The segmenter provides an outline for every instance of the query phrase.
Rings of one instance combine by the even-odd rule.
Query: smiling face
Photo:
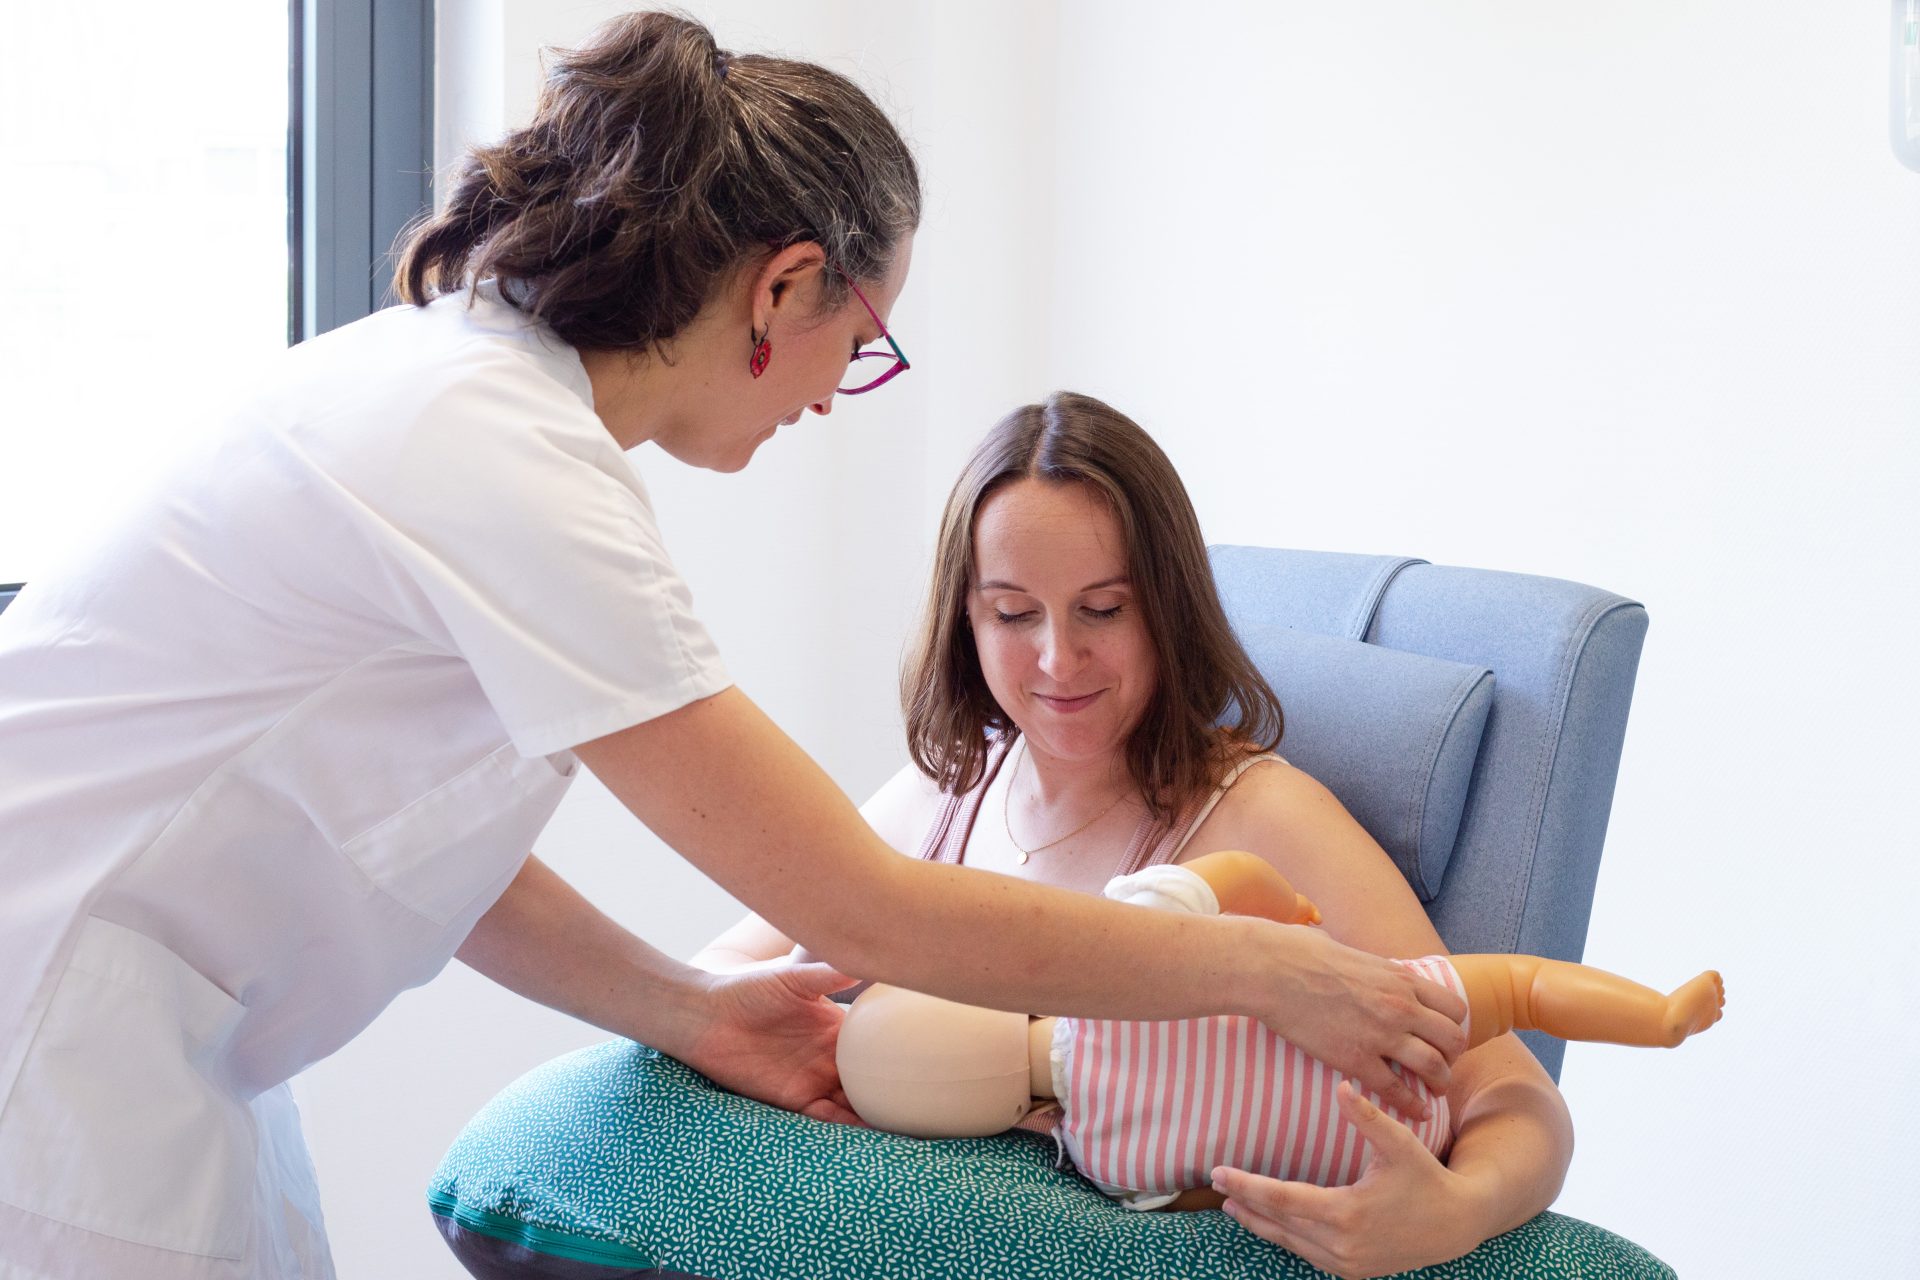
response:
[[[1086,484],[1022,478],[993,493],[980,508],[973,535],[975,580],[966,606],[983,676],[998,705],[1024,734],[1037,758],[1075,764],[1111,763],[1143,716],[1157,684],[1155,653],[1129,578],[1126,548],[1120,525],[1103,496]]]

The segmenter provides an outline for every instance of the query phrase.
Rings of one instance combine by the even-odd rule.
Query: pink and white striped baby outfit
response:
[[[1184,1189],[1210,1186],[1212,1169],[1221,1164],[1279,1178],[1332,1186],[1355,1182],[1365,1166],[1367,1144],[1338,1108],[1336,1087],[1346,1077],[1247,1017],[1227,1016],[1164,1022],[1120,1022],[1061,1018],[1054,1029],[1053,1079],[1063,1113],[1056,1132],[1076,1167],[1103,1191],[1141,1209],[1159,1207]],[[1451,1136],[1448,1104],[1413,1076],[1414,1091],[1434,1106],[1430,1118],[1409,1126],[1435,1157],[1444,1157]],[[1397,962],[1465,997],[1459,975],[1443,956]]]
[[[1147,1023],[1058,1019],[1052,1042],[1052,1073],[1058,1101],[1036,1109],[1018,1127],[1053,1135],[1081,1173],[1131,1208],[1150,1209],[1166,1204],[1184,1189],[1210,1186],[1212,1168],[1223,1163],[1286,1179],[1336,1185],[1354,1181],[1364,1167],[1364,1142],[1338,1112],[1335,1089],[1344,1077],[1244,1016]],[[1214,914],[1220,910],[1210,888],[1196,875],[1174,864],[1217,803],[1246,771],[1277,756],[1259,753],[1240,760],[1211,791],[1197,794],[1167,822],[1145,816],[1119,861],[1105,895],[1149,906]],[[918,853],[922,859],[961,864],[983,799],[1015,740],[1009,736],[993,742],[981,780],[967,792],[947,796]],[[1433,1098],[1415,1076],[1414,1090],[1433,1105],[1433,1116],[1412,1128],[1428,1149],[1443,1157],[1451,1137],[1446,1098]],[[1448,961],[1438,956],[1398,962],[1464,996],[1461,979]]]

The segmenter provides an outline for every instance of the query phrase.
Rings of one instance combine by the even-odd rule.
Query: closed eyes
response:
[[[996,609],[994,615],[997,622],[1009,625],[1030,621],[1037,616],[1037,611],[1032,610],[1009,614]],[[1082,608],[1083,615],[1102,621],[1115,619],[1124,609],[1125,605],[1116,605],[1106,609]]]

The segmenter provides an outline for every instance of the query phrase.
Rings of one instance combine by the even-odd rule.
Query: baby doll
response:
[[[1217,1205],[1208,1188],[1212,1169],[1220,1164],[1330,1187],[1358,1180],[1366,1145],[1334,1102],[1341,1075],[1251,1019],[1231,1016],[1164,1022],[1123,1022],[1027,1016],[967,1006],[878,984],[853,1001],[840,1035],[837,1063],[851,1106],[874,1127],[921,1137],[985,1136],[1022,1122],[1039,1098],[1059,1104],[1053,1133],[1077,1168],[1103,1191],[1138,1209]],[[1484,953],[1397,961],[1463,997],[1469,1048],[1514,1029],[1537,1029],[1565,1039],[1670,1047],[1718,1021],[1725,999],[1720,976],[1709,970],[1668,995],[1595,968],[1533,956]],[[1255,914],[1291,924],[1318,924],[1321,916],[1264,858],[1229,850],[1179,865],[1157,866],[1108,883],[1105,896],[1136,904],[1208,914]],[[1414,1090],[1433,1107],[1429,1118],[1414,1124],[1388,1107],[1439,1158],[1452,1138],[1447,1103],[1414,1078]]]

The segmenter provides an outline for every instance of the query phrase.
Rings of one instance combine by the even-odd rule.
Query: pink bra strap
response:
[[[1251,767],[1264,759],[1281,759],[1269,753],[1239,761],[1213,790],[1194,794],[1168,821],[1156,822],[1149,816],[1144,816],[1116,875],[1130,874],[1141,869],[1170,862],[1181,853],[1192,832],[1209,815],[1221,796]]]
[[[1169,819],[1156,819],[1150,814],[1144,814],[1126,854],[1115,875],[1125,875],[1169,861],[1179,849],[1199,812],[1212,796],[1204,793],[1191,799]]]
[[[966,793],[944,796],[941,809],[924,838],[918,854],[919,859],[955,864],[963,863],[965,849],[985,795],[1010,751],[1014,738],[1010,736],[990,747],[982,780]]]
[[[951,861],[940,856],[943,852],[947,836],[956,815],[967,799],[966,795],[943,795],[941,808],[926,833],[916,856],[921,860],[934,861]]]
[[[1148,860],[1150,855],[1156,851],[1157,837],[1165,824],[1148,813],[1143,815],[1137,826],[1128,846],[1114,873],[1115,877],[1130,874],[1151,864]]]

